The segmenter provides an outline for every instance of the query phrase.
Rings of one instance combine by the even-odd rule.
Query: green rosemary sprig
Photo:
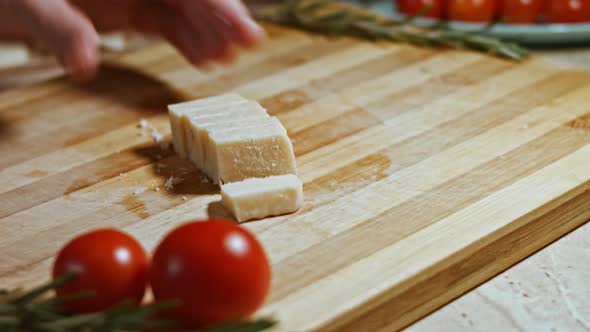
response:
[[[61,305],[65,302],[92,296],[92,293],[86,292],[61,297],[49,296],[48,292],[77,277],[72,274],[67,274],[44,285],[25,292],[19,289],[13,290],[0,290],[0,331],[7,332],[121,332],[159,330],[174,331],[178,330],[179,324],[175,321],[155,318],[155,313],[178,305],[175,301],[159,302],[138,306],[128,302],[124,302],[105,311],[91,314],[69,314],[63,311]],[[276,323],[269,319],[261,319],[256,321],[229,323],[203,330],[200,332],[259,332],[272,326]]]
[[[335,35],[348,35],[373,40],[388,40],[396,42],[402,42],[424,47],[475,50],[518,61],[525,59],[529,54],[527,50],[514,43],[507,42],[484,34],[495,22],[479,31],[458,31],[449,29],[447,22],[443,21],[427,26],[418,26],[414,21],[418,15],[398,20],[380,15],[361,7],[342,3],[335,0],[287,0],[279,4],[254,6],[251,10],[257,19],[264,21],[292,26],[310,31]]]

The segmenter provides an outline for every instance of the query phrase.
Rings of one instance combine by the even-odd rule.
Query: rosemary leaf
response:
[[[48,283],[30,291],[24,294],[9,301],[9,303],[17,304],[18,305],[22,305],[30,302],[42,295],[46,292],[50,290],[58,287],[75,278],[77,276],[74,274],[66,274]]]
[[[223,324],[223,325],[203,330],[202,332],[255,332],[262,331],[271,327],[276,324],[273,320],[267,319],[261,319],[256,321],[248,322],[243,322]]]
[[[447,21],[440,21],[428,26],[419,26],[414,23],[415,18],[427,12],[429,8],[425,7],[417,15],[411,16],[398,20],[382,16],[360,7],[341,3],[334,0],[287,0],[279,5],[270,5],[256,6],[252,8],[253,15],[258,19],[291,26],[315,32],[334,35],[348,35],[371,40],[377,40],[382,39],[397,42],[402,42],[424,47],[439,48],[441,47],[479,51],[518,61],[524,60],[529,54],[524,48],[487,35],[488,31],[499,22],[495,21],[476,31],[460,31],[450,30]]]
[[[129,301],[125,301],[105,311],[87,314],[66,314],[61,307],[62,303],[92,296],[92,292],[85,292],[64,296],[57,296],[40,299],[41,295],[50,290],[60,286],[73,279],[76,275],[66,275],[60,278],[29,291],[15,290],[0,290],[0,331],[5,332],[120,332],[143,331],[174,331],[180,326],[178,322],[166,319],[159,319],[156,315],[159,311],[171,308],[178,305],[178,301],[164,301],[139,306]],[[259,320],[224,324],[206,331],[221,332],[258,332],[272,326],[276,323],[268,318]]]

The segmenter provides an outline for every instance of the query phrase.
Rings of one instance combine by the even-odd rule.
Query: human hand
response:
[[[254,22],[241,0],[50,0],[0,0],[0,39],[19,40],[40,43],[53,52],[69,74],[78,79],[86,79],[93,75],[99,62],[98,44],[99,40],[98,31],[132,30],[160,35],[166,39],[182,53],[188,61],[200,68],[211,62],[229,62],[234,58],[233,45],[247,48],[256,46],[264,40],[265,36],[264,30]]]

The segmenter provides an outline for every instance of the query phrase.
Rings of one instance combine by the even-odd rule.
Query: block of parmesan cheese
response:
[[[220,95],[181,103],[173,104],[168,106],[174,148],[177,154],[183,158],[187,158],[186,146],[185,127],[183,124],[186,115],[190,115],[201,112],[219,111],[219,108],[224,109],[231,105],[244,103],[248,101],[248,100],[237,94],[231,93]]]
[[[190,124],[193,137],[193,142],[190,148],[189,155],[190,160],[200,169],[204,170],[207,168],[209,159],[207,150],[208,144],[208,134],[210,130],[216,130],[233,131],[247,127],[259,126],[271,117],[251,116],[244,116],[243,118],[237,117],[233,120],[228,121],[224,124],[219,123],[204,125],[199,125],[192,123]]]
[[[214,183],[236,182],[249,178],[262,178],[275,175],[296,174],[296,163],[292,144],[285,129],[277,118],[271,117],[262,126],[238,128],[232,131],[219,131],[213,130],[209,131],[207,152],[210,156],[211,177]]]
[[[252,126],[258,123],[257,120],[269,118],[268,112],[253,100],[243,104],[238,108],[212,114],[201,114],[196,116],[188,117],[187,147],[187,154],[189,158],[198,168],[203,169],[206,162],[205,157],[205,150],[207,143],[208,130],[222,128],[233,129],[248,126]]]
[[[241,112],[245,104],[250,102],[248,101],[244,101],[242,102],[231,102],[220,104],[211,105],[205,108],[196,108],[182,113],[180,120],[180,125],[183,130],[181,137],[183,138],[184,150],[187,155],[184,157],[188,157],[188,150],[192,143],[190,140],[191,128],[190,126],[191,120],[196,121],[201,118],[212,117],[223,117],[227,118],[230,114],[235,114]]]
[[[248,179],[238,182],[223,184],[221,188],[222,204],[230,210],[239,222],[295,212],[300,209],[303,203],[303,192],[301,180],[295,175],[291,174],[275,176],[261,178],[254,178]]]

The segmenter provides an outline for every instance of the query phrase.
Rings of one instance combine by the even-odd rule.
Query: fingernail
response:
[[[257,32],[264,32],[264,29],[255,21],[251,18],[249,17],[245,19],[245,20],[248,27],[250,29]]]

